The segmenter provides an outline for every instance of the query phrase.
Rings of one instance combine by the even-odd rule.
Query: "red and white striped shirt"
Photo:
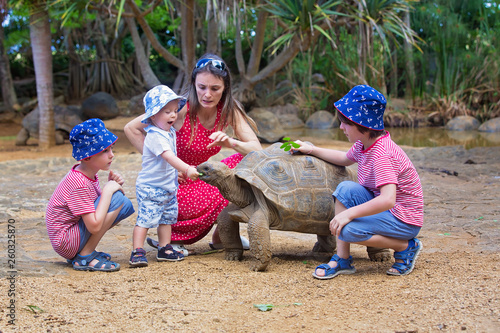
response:
[[[347,158],[358,163],[358,182],[372,192],[376,196],[380,195],[380,187],[387,184],[396,184],[396,202],[394,207],[390,209],[391,213],[403,222],[413,225],[419,226],[423,226],[423,192],[420,180],[417,171],[404,151],[390,138],[390,134],[388,133],[376,141],[372,146],[363,151],[363,144],[359,141],[355,142],[347,153]]]
[[[46,226],[50,241],[55,251],[64,258],[71,259],[77,254],[80,246],[80,234],[78,225],[81,215],[89,213],[95,212],[94,201],[101,195],[101,191],[97,174],[94,180],[89,178],[82,173],[76,170],[76,164],[61,181],[55,190],[48,204],[46,212]]]

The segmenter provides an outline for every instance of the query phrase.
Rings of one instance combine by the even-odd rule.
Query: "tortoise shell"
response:
[[[334,207],[332,194],[339,183],[345,180],[352,180],[352,174],[344,167],[331,164],[313,156],[300,154],[292,154],[280,148],[281,143],[276,143],[266,149],[249,153],[234,169],[235,175],[247,182],[256,190],[261,191],[268,202],[268,206],[278,214],[278,218],[270,219],[270,228],[275,229],[317,233],[318,226],[312,226],[317,223],[322,225],[320,234],[329,234],[328,223],[334,216]]]

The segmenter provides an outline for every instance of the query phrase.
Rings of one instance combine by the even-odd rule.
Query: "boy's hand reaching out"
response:
[[[310,154],[314,148],[314,146],[310,144],[303,142],[299,140],[295,140],[297,141],[293,142],[301,147],[297,148],[293,146],[291,146],[291,151],[292,153],[296,152],[300,152],[304,154]]]
[[[118,173],[116,173],[111,170],[110,171],[108,177],[108,181],[114,181],[118,183],[119,185],[123,185],[124,184],[124,180],[122,176]]]

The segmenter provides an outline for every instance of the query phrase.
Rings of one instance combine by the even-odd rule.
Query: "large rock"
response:
[[[478,129],[481,132],[486,132],[495,133],[500,132],[500,117],[498,117],[489,120],[482,124]]]
[[[87,119],[82,113],[80,108],[77,106],[64,106],[56,105],[54,108],[54,116],[56,135],[56,144],[63,144],[65,139],[69,139],[69,134],[73,128],[73,127]],[[39,108],[37,107],[24,117],[22,123],[23,127],[18,134],[16,138],[16,145],[21,146],[25,146],[30,137],[39,138]]]
[[[281,124],[284,129],[290,129],[301,128],[305,125],[303,121],[295,115],[289,114],[284,114],[279,117],[279,120]]]
[[[266,107],[266,111],[267,110],[273,113],[277,116],[279,117],[283,115],[293,115],[298,116],[300,111],[298,107],[296,105],[289,103],[285,104],[272,106],[270,107]]]
[[[247,114],[256,122],[259,132],[257,136],[261,142],[268,143],[272,143],[280,141],[285,135],[283,127],[282,127],[278,118],[275,114],[262,108],[256,108],[251,111]]]
[[[119,116],[120,112],[116,101],[113,96],[105,92],[98,92],[85,99],[82,103],[82,111],[83,115],[89,119],[92,118],[99,118],[103,120],[112,119]]]
[[[476,130],[480,127],[480,122],[475,118],[471,116],[459,116],[452,119],[446,124],[445,129],[451,131],[471,131]]]
[[[307,120],[305,124],[306,127],[314,129],[328,129],[336,127],[339,127],[339,123],[337,118],[334,115],[327,111],[321,110],[322,111],[317,111],[312,114]]]
[[[144,95],[145,97],[146,92],[143,93],[135,96],[131,98],[127,107],[128,111],[128,115],[140,115],[145,113],[145,109],[143,101]]]

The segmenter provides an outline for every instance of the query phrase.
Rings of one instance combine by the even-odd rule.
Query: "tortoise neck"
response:
[[[237,177],[233,174],[228,177],[227,181],[223,181],[218,185],[221,194],[225,198],[239,207],[244,207],[250,204],[253,200],[253,194],[247,182],[243,181]]]

